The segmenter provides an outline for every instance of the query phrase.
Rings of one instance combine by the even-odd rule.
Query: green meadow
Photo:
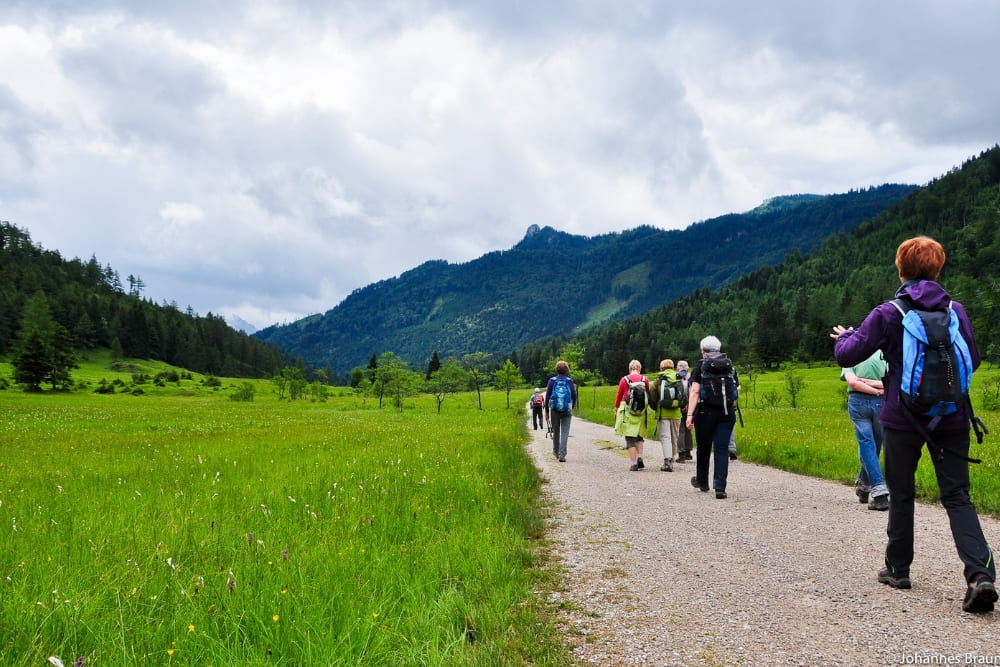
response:
[[[0,664],[41,664],[54,655],[68,665],[82,657],[85,664],[565,664],[567,660],[550,619],[533,596],[546,578],[538,501],[539,479],[524,450],[525,429],[498,393],[488,394],[486,409],[479,411],[471,394],[448,398],[439,416],[431,399],[415,398],[403,413],[348,395],[321,401],[278,401],[268,383],[260,381],[254,402],[231,402],[232,381],[210,389],[199,376],[163,387],[144,385],[142,394],[27,394],[8,388],[0,397]],[[96,372],[109,381],[132,375]]]
[[[165,367],[143,363],[109,371],[106,359],[94,359],[73,374],[86,387],[72,393],[27,394],[10,387],[0,395],[0,664],[42,664],[52,655],[66,664],[252,664],[458,664],[462,665],[571,664],[555,611],[544,604],[544,592],[559,585],[560,572],[546,552],[539,476],[526,453],[525,404],[531,389],[513,393],[509,410],[503,392],[485,391],[482,411],[473,393],[447,396],[439,415],[432,397],[411,397],[401,412],[335,387],[327,400],[279,400],[270,382],[254,381],[254,401],[229,400],[245,382],[183,375],[177,382],[150,382]],[[796,370],[803,381],[796,409],[790,408],[784,372],[762,374],[752,388],[743,377],[744,428],[736,427],[741,459],[852,484],[859,463],[837,368]],[[1000,513],[997,436],[972,449],[985,463],[972,467],[973,498],[983,512]],[[580,416],[611,425],[615,386],[582,387]],[[977,374],[976,405],[988,427],[997,422],[990,390],[998,385],[995,372]],[[925,455],[918,480],[925,499],[937,499],[933,471]],[[116,394],[94,394],[102,379],[116,387]],[[10,377],[9,366],[0,365],[0,377]]]

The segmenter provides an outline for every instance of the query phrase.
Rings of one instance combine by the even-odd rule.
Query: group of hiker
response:
[[[968,384],[981,359],[970,319],[961,303],[953,300],[937,281],[947,255],[936,240],[921,235],[901,243],[894,258],[901,285],[892,299],[875,307],[858,328],[833,326],[834,354],[848,388],[848,413],[855,429],[860,467],[854,493],[872,510],[887,511],[887,545],[877,581],[896,589],[911,589],[910,568],[914,555],[915,474],[925,443],[928,447],[966,583],[962,610],[972,613],[991,613],[997,600],[995,560],[970,497],[969,462],[970,430],[981,443],[985,428],[974,414],[968,395]],[[709,463],[714,458],[711,481],[717,499],[727,499],[729,461],[736,457],[733,435],[738,413],[739,375],[715,336],[707,336],[700,341],[701,358],[690,369],[687,362],[664,359],[653,382],[643,375],[641,362],[633,359],[617,387],[615,432],[625,438],[630,471],[644,470],[644,440],[654,420],[663,455],[662,471],[673,472],[675,464],[692,460],[692,448],[697,452],[691,485],[703,492],[709,492]],[[543,393],[537,388],[531,403],[535,429],[542,427],[542,412],[550,422],[554,456],[562,463],[566,460],[570,417],[579,399],[566,362],[559,361]],[[884,455],[884,472],[878,461]]]

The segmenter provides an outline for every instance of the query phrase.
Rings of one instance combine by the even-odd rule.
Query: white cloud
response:
[[[590,235],[647,224],[670,228],[753,206],[780,193],[840,191],[885,182],[925,182],[997,142],[993,111],[1000,103],[1000,90],[991,85],[991,28],[999,22],[1000,7],[971,2],[809,2],[551,3],[515,7],[506,2],[316,3],[300,0],[204,3],[185,0],[139,5],[112,0],[66,3],[9,0],[0,10],[0,217],[28,229],[35,240],[68,256],[94,256],[125,274],[141,275],[152,298],[222,314],[233,313],[258,326],[326,311],[354,289],[435,258],[462,261],[515,244],[532,223]]]

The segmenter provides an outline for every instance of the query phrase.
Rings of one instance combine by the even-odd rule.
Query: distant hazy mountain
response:
[[[771,199],[752,211],[698,222],[683,230],[664,231],[650,226],[592,237],[570,235],[548,227],[531,226],[523,239],[510,250],[492,252],[468,263],[454,264],[439,260],[427,262],[398,276],[358,289],[331,310],[289,324],[269,326],[253,335],[315,365],[343,373],[366,364],[371,355],[391,351],[421,369],[436,350],[441,358],[483,350],[502,357],[532,341],[643,313],[703,287],[717,288],[763,266],[780,264],[789,253],[808,251],[833,234],[847,232],[899,201],[917,186],[885,185],[838,195],[796,195]]]
[[[240,331],[249,335],[257,332],[258,328],[243,319],[237,315],[232,314],[225,317],[227,323],[235,330]]]

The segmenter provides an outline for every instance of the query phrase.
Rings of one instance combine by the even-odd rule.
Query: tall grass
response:
[[[542,532],[535,501],[540,481],[523,448],[524,422],[500,407],[477,411],[471,397],[453,397],[440,416],[429,403],[401,412],[363,408],[356,398],[339,398],[324,403],[280,402],[266,397],[248,404],[229,402],[223,395],[160,396],[0,393],[0,664],[42,664],[49,655],[94,664],[555,664],[567,662],[552,625],[531,595],[540,574],[531,540]]]

